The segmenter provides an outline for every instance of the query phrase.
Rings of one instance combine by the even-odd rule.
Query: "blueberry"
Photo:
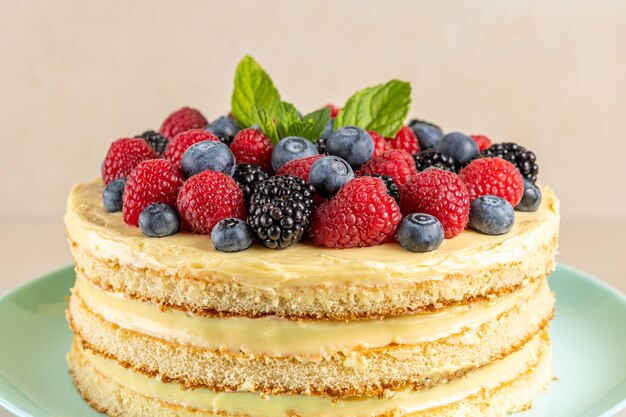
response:
[[[122,210],[122,198],[124,190],[126,183],[126,178],[119,178],[112,181],[106,185],[104,189],[102,194],[103,204],[105,208],[108,212],[118,212]]]
[[[313,156],[319,153],[315,144],[305,138],[294,136],[290,136],[282,139],[274,148],[272,152],[272,166],[275,171],[277,171],[286,163],[292,160]]]
[[[451,157],[458,165],[462,166],[466,164],[476,156],[478,155],[479,151],[478,147],[472,138],[464,134],[457,132],[447,133],[436,145],[435,149],[439,151],[446,156]]]
[[[139,216],[138,221],[139,227],[144,235],[151,237],[163,237],[172,235],[178,232],[180,224],[179,216],[176,210],[170,205],[163,203],[156,203],[150,205],[143,209]]]
[[[184,153],[182,159],[182,166],[183,172],[186,177],[190,177],[203,171],[209,170],[221,172],[227,175],[232,176],[236,168],[236,163],[235,158],[229,147],[221,142],[215,141],[201,141],[189,147]]]
[[[515,216],[513,208],[507,200],[493,195],[485,195],[472,200],[470,206],[470,212],[469,227],[474,230],[480,233],[490,235],[499,235],[507,233],[511,230],[515,220]]]
[[[322,139],[328,139],[330,136],[332,132],[334,123],[334,119],[330,119],[327,123],[320,137]]]
[[[412,252],[429,252],[438,248],[444,240],[444,232],[443,227],[439,220],[432,215],[419,213],[413,213],[404,218],[397,231],[396,238],[398,242],[403,248]]]
[[[523,181],[524,187],[524,191],[523,196],[519,204],[515,208],[516,210],[526,212],[533,212],[537,210],[541,202],[542,198],[541,191],[535,184],[528,180],[524,178]]]
[[[359,127],[347,126],[339,129],[332,133],[328,139],[326,149],[328,154],[341,157],[349,163],[353,168],[357,168],[372,158],[374,151],[374,143],[369,133]]]
[[[349,181],[354,178],[354,173],[350,165],[344,159],[334,156],[326,156],[315,161],[311,167],[309,175],[309,183],[315,187],[317,193],[326,198],[331,198]]]
[[[412,120],[409,126],[418,139],[420,147],[423,150],[434,147],[442,138],[444,136],[441,128],[433,124],[426,122],[418,120]]]
[[[236,218],[226,218],[216,224],[211,233],[211,240],[216,249],[225,252],[238,252],[249,248],[253,244],[252,231],[249,225],[243,220]]]
[[[221,116],[208,125],[205,129],[209,132],[221,138],[233,138],[237,134],[239,130],[237,124],[231,117],[227,116]]]

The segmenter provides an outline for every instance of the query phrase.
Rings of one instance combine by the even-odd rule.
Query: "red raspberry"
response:
[[[292,160],[288,162],[279,169],[276,175],[290,175],[298,177],[304,179],[308,184],[310,171],[312,164],[324,155],[314,155],[309,157]]]
[[[482,151],[488,148],[492,145],[492,141],[487,137],[483,135],[471,135],[470,137],[472,138],[477,145],[479,149],[479,151]]]
[[[368,131],[374,142],[374,152],[373,157],[379,156],[386,151],[391,149],[389,143],[386,138],[374,131]]]
[[[109,148],[102,165],[102,177],[105,184],[107,184],[115,179],[128,177],[134,168],[143,160],[158,158],[157,154],[146,141],[140,138],[122,138],[112,143]]]
[[[185,151],[194,144],[203,141],[219,141],[219,138],[203,129],[191,129],[193,130],[188,130],[177,135],[169,141],[163,154],[163,158],[170,160],[177,168],[182,169],[182,158]]]
[[[411,128],[407,126],[403,126],[397,133],[395,137],[389,140],[390,147],[394,149],[399,149],[404,150],[408,152],[413,155],[419,153],[421,149],[420,148],[418,140]]]
[[[202,114],[198,110],[187,107],[183,107],[168,116],[163,123],[159,131],[160,134],[170,139],[174,138],[176,135],[187,130],[203,128],[207,126],[208,122]]]
[[[226,218],[239,218],[245,221],[246,215],[243,193],[233,178],[220,172],[212,171],[204,171],[189,178],[180,189],[177,201],[177,207],[185,226],[195,233],[210,234],[214,226],[220,221]]]
[[[423,213],[435,216],[443,225],[445,238],[452,238],[463,231],[469,219],[470,199],[466,187],[459,177],[454,173],[435,168],[430,168],[413,176],[403,189],[401,193],[401,202],[402,214],[407,215],[414,213]]]
[[[231,145],[231,150],[235,156],[237,163],[244,163],[255,164],[260,166],[269,173],[273,172],[271,161],[273,146],[270,139],[258,129],[248,128],[238,132]]]
[[[385,152],[381,155],[373,158],[361,167],[358,175],[369,175],[374,174],[385,175],[391,177],[400,189],[413,175],[417,173],[414,159],[408,152],[401,150],[394,149]]]
[[[368,177],[358,177],[348,182],[328,203],[321,205],[314,211],[311,228],[313,242],[318,245],[338,249],[344,248],[374,246],[388,241],[394,237],[397,228],[402,219],[400,210],[393,197],[389,196],[384,182],[380,178]]]
[[[335,118],[337,117],[341,109],[341,108],[338,107],[332,104],[328,104],[324,106],[326,108],[330,108],[331,112],[330,113],[330,117],[334,119]]]
[[[179,189],[184,181],[184,177],[178,168],[173,165],[170,161],[162,159],[154,159],[141,162],[129,176],[124,190],[123,199],[123,217],[125,222],[131,225],[138,226],[138,218],[142,210],[149,205],[156,203],[165,203],[175,207]]]
[[[505,199],[514,207],[521,201],[524,191],[522,175],[513,164],[501,158],[481,158],[473,161],[459,172],[459,176],[466,186],[471,200],[484,195],[495,195]]]

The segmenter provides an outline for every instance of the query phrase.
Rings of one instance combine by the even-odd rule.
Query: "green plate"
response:
[[[523,417],[587,417],[612,416],[626,407],[626,297],[610,287],[579,271],[560,265],[550,279],[550,283],[557,296],[556,316],[551,327],[554,349],[554,373],[557,378],[550,387],[549,392],[538,397],[532,410],[518,416]],[[0,404],[20,417],[87,417],[100,415],[87,406],[73,387],[65,362],[65,355],[70,346],[71,334],[65,322],[64,311],[74,276],[72,268],[68,267],[35,280],[0,299]]]

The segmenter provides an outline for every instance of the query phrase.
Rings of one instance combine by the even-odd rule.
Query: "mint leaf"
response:
[[[330,109],[326,107],[310,113],[306,115],[302,119],[305,125],[302,134],[300,135],[314,142],[318,140],[322,134],[326,126],[330,120]]]
[[[279,136],[277,131],[277,127],[274,122],[274,118],[263,109],[255,107],[254,110],[254,120],[253,124],[259,125],[261,131],[265,133],[269,137],[273,144],[277,144],[279,140]]]
[[[271,79],[263,69],[252,57],[248,55],[243,58],[238,65],[235,76],[234,85],[231,102],[231,112],[233,117],[241,128],[248,127],[258,122],[258,110],[261,109],[271,118],[273,118],[277,109],[280,100],[280,96]]]
[[[276,112],[276,126],[280,139],[289,136],[300,136],[293,130],[299,130],[298,126],[301,122],[300,116],[296,108],[291,103],[285,102],[280,102]]]
[[[408,113],[410,102],[411,87],[409,83],[397,80],[392,80],[388,83],[366,88],[355,93],[341,110],[334,123],[334,129],[346,126],[356,126],[368,130],[373,130],[386,137],[393,137],[401,127]]]
[[[298,136],[306,138],[314,142],[318,140],[330,118],[330,109],[326,108],[321,109],[308,114],[301,118],[296,108],[291,104],[287,102],[281,102],[278,107],[276,115],[276,126],[279,137],[282,138],[289,136]]]

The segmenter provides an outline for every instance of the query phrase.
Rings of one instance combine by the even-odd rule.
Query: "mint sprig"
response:
[[[247,55],[240,62],[236,70],[234,85],[231,102],[231,112],[233,117],[241,128],[248,127],[258,123],[258,109],[263,109],[269,116],[273,117],[280,102],[280,96],[270,77],[256,61],[251,56]]]
[[[372,130],[386,137],[393,137],[401,127],[408,113],[410,102],[411,87],[409,83],[397,80],[392,80],[387,83],[366,88],[355,93],[341,110],[334,123],[334,130],[346,126],[356,126],[368,130]]]

